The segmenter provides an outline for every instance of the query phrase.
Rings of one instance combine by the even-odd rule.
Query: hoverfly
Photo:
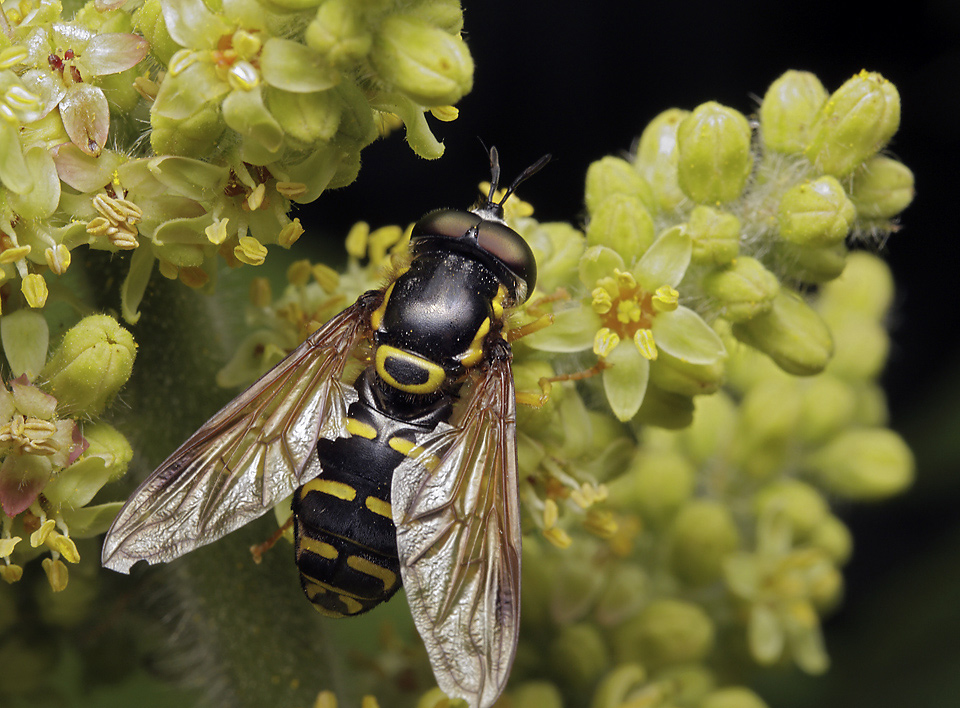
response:
[[[105,538],[102,565],[126,574],[136,561],[165,562],[218,539],[263,514],[292,494],[296,560],[304,593],[322,614],[341,617],[366,612],[405,586],[413,618],[427,650],[439,687],[450,696],[465,698],[472,707],[489,707],[503,693],[518,641],[521,545],[516,448],[515,397],[510,346],[503,335],[506,313],[533,292],[537,267],[531,247],[504,220],[503,204],[512,192],[550,160],[548,154],[521,173],[498,202],[493,201],[501,173],[496,148],[489,150],[492,178],[489,195],[469,211],[441,209],[423,216],[412,230],[409,264],[381,289],[366,292],[203,425],[145,480],[122,508]],[[366,367],[352,383],[343,381],[347,359],[362,344],[370,345]]]

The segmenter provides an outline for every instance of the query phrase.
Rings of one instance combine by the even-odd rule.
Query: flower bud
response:
[[[804,466],[816,475],[820,483],[830,492],[849,499],[860,500],[878,500],[900,493],[912,483],[915,471],[915,463],[911,452],[901,437],[889,429],[853,429],[842,432],[826,446],[808,457]]]
[[[168,66],[171,58],[182,47],[169,35],[162,11],[162,0],[146,0],[135,12],[133,17],[135,29],[150,43],[150,55],[160,61],[164,66]]]
[[[650,383],[667,392],[674,393],[689,397],[715,393],[723,382],[725,371],[725,367],[723,358],[709,364],[694,364],[660,350],[657,358],[650,366]]]
[[[662,528],[673,518],[679,508],[690,498],[694,488],[695,472],[689,461],[681,454],[664,450],[638,452],[622,475],[609,483],[609,504],[640,513],[644,520],[655,528]]]
[[[448,33],[415,16],[396,14],[385,19],[378,29],[370,56],[370,60],[380,79],[391,85],[419,104],[427,106],[454,104],[472,89],[474,64],[468,49],[460,37]]]
[[[633,419],[633,424],[654,426],[671,430],[679,430],[691,425],[693,414],[693,401],[692,397],[666,391],[655,385],[648,385],[641,407]]]
[[[672,570],[681,580],[691,585],[700,586],[708,584],[721,577],[724,558],[740,546],[740,537],[730,510],[720,502],[708,500],[695,500],[688,503],[680,510],[673,523],[669,562]]]
[[[608,663],[608,650],[598,629],[592,625],[581,623],[562,627],[557,637],[549,648],[549,660],[559,680],[570,690],[575,692],[585,690],[593,685],[600,676]]]
[[[744,396],[741,405],[737,433],[731,453],[736,462],[746,475],[754,479],[764,479],[778,473],[782,468],[788,454],[801,408],[801,398],[796,383],[780,374],[757,382]]]
[[[842,85],[823,105],[810,131],[811,139],[805,151],[806,157],[825,173],[840,177],[850,174],[862,163],[883,148],[898,129],[900,120],[900,98],[895,86],[877,73],[862,71]]]
[[[308,46],[325,55],[333,66],[339,66],[357,61],[368,54],[372,45],[373,39],[367,28],[362,8],[351,0],[327,0],[319,7],[315,17],[308,26],[305,33],[305,41]]]
[[[781,277],[805,283],[825,283],[837,278],[845,269],[848,249],[843,241],[832,246],[822,247],[801,246],[785,240],[776,240],[773,245],[773,250]]]
[[[748,321],[735,324],[732,330],[737,339],[765,353],[783,370],[794,375],[811,375],[821,372],[833,355],[833,340],[830,330],[820,317],[798,294],[782,289],[775,299],[771,310]]]
[[[156,153],[200,158],[212,151],[219,143],[219,138],[226,128],[218,106],[207,106],[184,120],[176,120],[156,114],[151,116],[152,129],[150,135],[151,146]]]
[[[333,138],[339,126],[343,106],[334,92],[322,91],[303,93],[294,93],[286,91],[271,91],[268,95],[268,103],[271,114],[275,117],[286,135],[308,145]]]
[[[719,301],[721,316],[732,322],[744,322],[769,311],[773,306],[773,302],[780,289],[780,285],[776,276],[769,271],[756,259],[746,256],[741,256],[732,261],[728,267],[708,273],[702,281],[705,292],[711,297]]]
[[[677,135],[678,163],[678,183],[684,193],[697,203],[708,204],[729,202],[740,196],[752,169],[753,159],[751,152],[751,130],[746,118],[737,111],[714,102],[708,102],[699,106],[679,124]]]
[[[510,705],[514,708],[563,708],[563,701],[559,689],[552,683],[545,681],[527,681],[510,691]]]
[[[612,567],[600,590],[597,600],[595,612],[598,622],[605,626],[613,626],[633,615],[646,601],[652,584],[647,572],[638,565],[626,561],[622,561]]]
[[[704,206],[697,206],[691,213],[687,228],[693,244],[692,253],[692,262],[720,266],[728,264],[736,258],[739,252],[740,220],[732,214]]]
[[[768,708],[766,703],[750,689],[739,687],[727,687],[714,691],[707,695],[699,705],[699,708]]]
[[[845,564],[852,555],[853,545],[853,536],[843,521],[829,513],[814,530],[809,539],[810,544],[827,555],[834,564],[839,567]]]
[[[797,433],[804,442],[815,444],[826,441],[838,431],[847,427],[853,422],[857,405],[857,394],[851,385],[832,375],[825,373],[812,379],[802,390],[802,406]]]
[[[587,172],[585,194],[585,203],[590,213],[594,214],[606,199],[615,195],[625,195],[639,198],[647,209],[655,209],[656,203],[652,188],[630,163],[620,158],[608,156],[590,164]]]
[[[885,318],[893,301],[894,291],[894,283],[890,267],[880,258],[864,251],[853,251],[847,258],[847,264],[841,276],[823,286],[817,308],[828,322],[852,313],[878,322]]]
[[[646,126],[638,142],[633,166],[651,187],[661,210],[670,210],[676,208],[685,198],[678,184],[678,175],[677,130],[680,123],[689,115],[689,111],[673,108],[661,113]]]
[[[90,416],[98,415],[130,377],[136,352],[136,345],[132,336],[111,317],[103,315],[93,315],[85,318],[67,332],[61,344],[41,374],[46,382],[44,388],[55,396],[60,410]]]
[[[889,411],[887,405],[886,396],[882,387],[873,382],[855,382],[854,389],[856,393],[856,404],[853,421],[856,425],[864,427],[875,427],[888,425],[889,419]]]
[[[877,377],[885,365],[890,347],[889,335],[883,324],[849,315],[843,318],[831,317],[830,324],[836,335],[836,354],[831,361],[828,372],[849,382],[871,380]]]
[[[607,198],[591,213],[591,217],[586,229],[587,246],[601,245],[609,247],[627,258],[638,256],[646,251],[654,241],[654,227],[652,218],[639,197],[623,194],[615,194]]]
[[[789,70],[773,82],[768,89],[759,110],[760,125],[764,145],[768,149],[787,154],[802,153],[809,141],[809,130],[819,110],[827,98],[827,92],[817,77],[809,72]]]
[[[857,217],[861,219],[889,219],[903,211],[912,201],[915,194],[913,173],[908,167],[896,160],[880,155],[868,159],[854,175],[850,197],[857,211]]]
[[[545,292],[551,292],[557,287],[571,284],[576,281],[579,260],[584,250],[584,238],[582,233],[567,223],[562,222],[538,223],[533,233],[526,231],[522,234],[534,250],[538,266],[537,285]]]
[[[736,419],[736,410],[732,399],[723,391],[719,391],[713,395],[698,397],[695,404],[696,411],[692,425],[679,433],[685,455],[689,459],[698,467],[715,458],[724,460],[734,435],[734,423]]]
[[[691,602],[673,599],[665,599],[652,602],[635,618],[624,625],[616,632],[614,641],[618,662],[636,661],[653,670],[672,665],[699,661],[710,652],[714,644],[715,630],[711,619],[700,606]]]
[[[591,708],[619,708],[626,705],[633,691],[643,688],[647,678],[647,671],[638,663],[622,663],[603,677],[595,691],[591,704]]]
[[[778,512],[785,514],[795,538],[799,540],[806,540],[820,524],[822,524],[828,513],[828,506],[821,494],[813,486],[794,479],[782,479],[767,484],[754,496],[754,507],[758,517],[765,513]]]
[[[850,230],[857,215],[854,205],[847,197],[840,183],[834,177],[826,176],[813,181],[804,182],[789,189],[782,197],[778,210],[778,231],[783,238],[798,245],[812,247],[826,247],[833,246],[843,241]]]

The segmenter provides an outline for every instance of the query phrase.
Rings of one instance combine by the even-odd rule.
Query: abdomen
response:
[[[347,427],[352,436],[331,441],[320,439],[317,448],[322,474],[296,489],[293,498],[297,562],[303,591],[318,611],[328,616],[341,617],[363,613],[391,597],[399,588],[401,583],[390,497],[393,472],[405,458],[403,453],[415,439],[416,434],[434,428],[437,417],[443,418],[446,407],[438,407],[431,420],[403,423],[374,408],[367,375],[356,382],[360,400],[352,404],[348,412]]]

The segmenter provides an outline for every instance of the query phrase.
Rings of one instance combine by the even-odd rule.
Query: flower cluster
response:
[[[409,144],[420,157],[438,158],[444,150],[427,125],[426,110],[442,121],[456,118],[455,103],[472,88],[473,60],[460,35],[462,13],[458,3],[433,1],[358,3],[336,0],[281,2],[229,0],[212,9],[200,0],[148,0],[142,3],[87,3],[72,19],[63,17],[60,3],[26,0],[0,19],[0,225],[0,280],[19,280],[20,299],[13,306],[44,307],[50,290],[45,274],[63,275],[80,245],[111,251],[132,251],[129,274],[121,290],[124,318],[136,322],[139,302],[156,262],[162,275],[199,288],[213,279],[219,254],[230,266],[262,264],[272,243],[288,248],[304,231],[288,214],[293,203],[311,203],[326,189],[350,184],[358,172],[360,150],[399,123],[406,126]],[[149,141],[140,126],[149,117]]]
[[[130,376],[136,347],[131,335],[108,316],[89,316],[66,333],[59,347],[47,361],[47,323],[41,315],[28,309],[3,316],[0,326],[6,357],[17,377],[0,387],[0,575],[8,584],[20,580],[24,563],[45,551],[51,554],[41,562],[54,592],[66,588],[69,574],[64,561],[76,564],[81,558],[73,539],[97,535],[106,530],[120,506],[119,502],[91,503],[98,492],[108,482],[124,474],[133,452],[125,437],[107,422],[89,420],[100,413]]]
[[[899,162],[879,154],[899,125],[899,98],[895,88],[878,74],[861,72],[830,96],[812,74],[790,71],[773,83],[760,106],[756,135],[742,113],[712,102],[688,111],[673,108],[658,115],[642,133],[630,161],[607,156],[592,165],[587,173],[585,201],[590,215],[583,240],[568,232],[545,237],[529,234],[546,269],[558,275],[541,285],[547,297],[555,287],[572,294],[555,302],[555,325],[529,337],[528,345],[542,351],[560,353],[591,350],[602,364],[603,389],[616,418],[678,428],[690,423],[693,396],[717,390],[725,375],[725,333],[770,357],[782,370],[799,376],[821,373],[833,354],[832,328],[803,300],[803,289],[838,278],[848,259],[847,237],[883,236],[895,229],[892,220],[913,199],[913,174]],[[570,268],[578,244],[581,250],[575,268]]]

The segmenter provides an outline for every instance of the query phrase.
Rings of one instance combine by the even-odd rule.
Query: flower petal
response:
[[[437,140],[430,128],[423,108],[399,92],[380,93],[370,105],[375,109],[394,113],[400,117],[404,124],[406,131],[406,139],[411,148],[418,156],[424,159],[437,159],[442,156],[444,149],[443,143]]]
[[[166,0],[162,4],[162,11],[168,33],[181,46],[189,48],[212,48],[218,39],[225,34],[230,34],[232,30],[223,20],[208,10],[202,0]]]
[[[222,104],[224,122],[243,136],[271,152],[278,150],[283,143],[283,129],[264,104],[260,87],[250,91],[234,90],[225,98]]]
[[[73,538],[85,538],[97,535],[107,530],[123,505],[124,501],[119,501],[73,509],[63,509],[62,518],[68,527]]]
[[[118,152],[107,150],[101,152],[100,156],[95,158],[85,153],[72,143],[65,143],[52,149],[51,153],[60,179],[66,184],[82,193],[88,193],[95,192],[110,182],[114,172],[123,162],[126,158]]]
[[[54,77],[51,72],[38,69],[32,69],[25,72],[20,78],[25,88],[38,97],[41,105],[36,114],[36,120],[45,116],[56,106],[66,93],[66,89],[60,79]],[[32,122],[25,119],[24,122]]]
[[[27,194],[33,187],[32,177],[27,167],[19,137],[18,125],[0,119],[0,184],[16,194]]]
[[[260,58],[260,67],[263,78],[269,85],[282,90],[297,93],[306,93],[326,90],[336,85],[340,79],[340,72],[328,63],[325,57],[306,45],[290,40],[273,37],[265,42]]]
[[[692,252],[692,241],[685,228],[680,225],[669,229],[658,237],[636,265],[633,272],[638,282],[645,290],[652,292],[662,285],[678,286],[690,263]]]
[[[71,87],[61,101],[59,107],[63,124],[72,142],[84,152],[94,157],[99,156],[108,137],[110,115],[107,101],[101,89],[90,84],[80,83]]]
[[[156,114],[174,120],[182,120],[196,114],[206,103],[217,101],[230,90],[229,84],[219,79],[212,64],[203,62],[194,62],[175,75],[169,73],[162,83],[150,111]]]
[[[15,377],[25,373],[29,380],[34,378],[45,365],[49,338],[49,330],[45,319],[40,313],[26,309],[22,309],[0,317],[0,341],[2,341],[4,353]]]
[[[722,341],[715,331],[691,309],[681,306],[674,311],[658,313],[651,327],[657,346],[678,359],[694,364],[712,364],[727,354]]]
[[[46,420],[52,419],[55,415],[57,402],[55,397],[42,391],[28,382],[25,376],[21,375],[9,383],[18,410],[27,417],[34,417]]]
[[[31,175],[34,185],[33,189],[25,194],[11,194],[9,203],[19,216],[25,219],[45,219],[53,214],[60,201],[60,191],[61,183],[52,157],[46,148],[39,145],[35,145],[27,150],[24,155],[27,168]]]
[[[785,637],[784,632],[772,609],[762,604],[754,604],[750,609],[748,624],[748,640],[750,653],[757,662],[764,665],[770,665],[779,659],[782,654],[785,643]]]
[[[625,270],[625,264],[620,254],[608,247],[598,245],[588,248],[581,257],[579,263],[579,274],[581,282],[588,287],[592,288],[599,279],[613,275],[614,269]]]
[[[134,66],[145,57],[149,49],[149,43],[141,36],[129,33],[107,33],[94,36],[85,49],[82,56],[83,63],[89,67],[95,75],[107,75],[121,72]]]
[[[633,418],[642,404],[646,393],[649,376],[649,362],[639,351],[632,341],[622,341],[605,359],[609,367],[603,370],[602,375],[604,389],[609,403],[613,412],[618,419],[625,422]]]
[[[524,338],[524,342],[533,348],[543,351],[558,352],[575,352],[592,348],[595,334],[601,325],[599,318],[593,311],[585,307],[579,306],[559,311],[554,314],[553,323],[549,326]]]
[[[49,479],[51,474],[51,463],[44,457],[29,455],[18,455],[12,454],[7,456],[0,468],[0,505],[7,516],[13,517],[24,511],[35,501]]]

